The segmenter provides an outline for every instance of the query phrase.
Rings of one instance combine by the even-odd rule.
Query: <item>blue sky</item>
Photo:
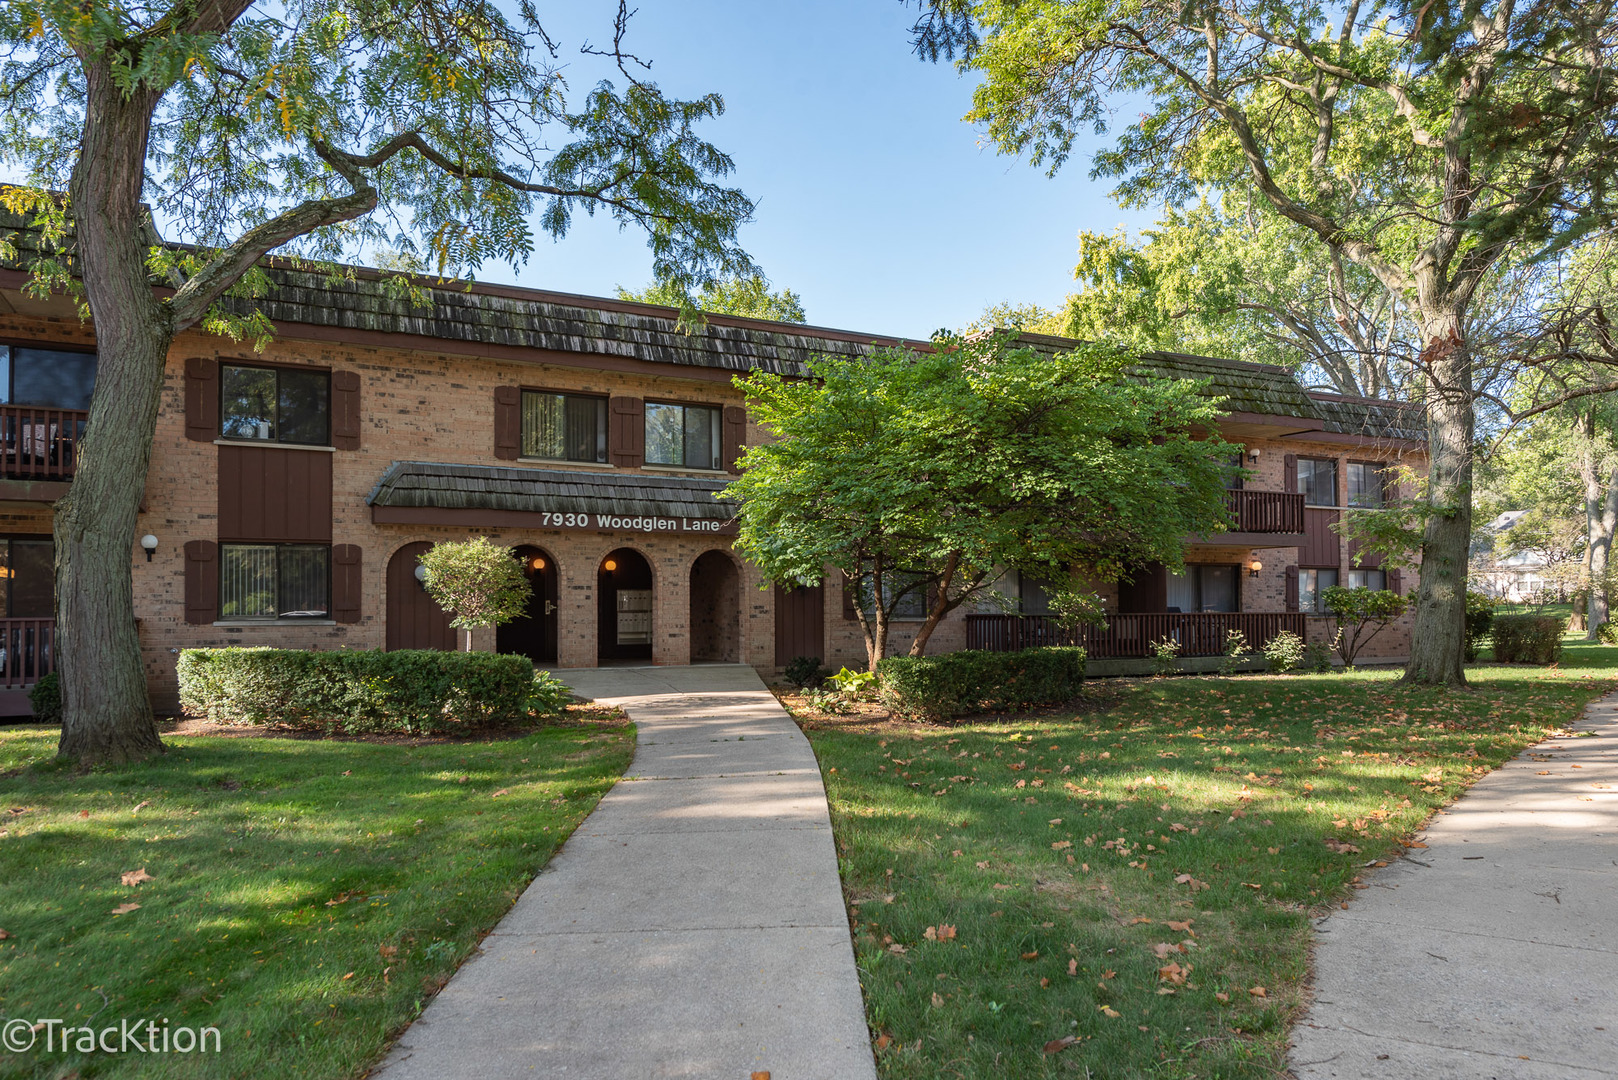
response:
[[[687,97],[715,90],[725,98],[727,114],[702,128],[707,138],[737,161],[732,180],[759,204],[755,220],[741,232],[743,244],[776,284],[799,292],[811,323],[912,337],[967,323],[989,303],[1007,300],[1055,305],[1070,291],[1078,231],[1144,227],[1150,218],[1118,207],[1107,197],[1108,183],[1087,180],[1091,143],[1055,178],[980,144],[980,132],[959,119],[969,109],[972,84],[946,64],[926,65],[911,54],[907,32],[916,10],[893,0],[849,0],[796,4],[733,0],[641,0],[625,47],[654,61],[651,75],[667,92]],[[639,288],[651,278],[643,236],[582,215],[563,242],[543,237],[525,266],[485,265],[481,279],[608,296],[618,284]],[[540,5],[547,30],[560,39],[563,60],[576,66],[575,93],[601,74],[599,64],[576,55],[580,42],[609,43],[615,3],[594,0],[578,5]]]

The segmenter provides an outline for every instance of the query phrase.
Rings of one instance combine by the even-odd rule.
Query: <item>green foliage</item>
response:
[[[963,335],[972,335],[986,331],[1009,330],[1059,336],[1066,336],[1066,320],[1061,312],[1048,309],[1033,303],[1016,303],[1006,301],[986,306],[982,313],[962,330]]]
[[[752,413],[774,439],[746,450],[742,475],[723,494],[742,505],[737,549],[775,580],[820,581],[830,564],[880,602],[862,621],[870,662],[885,656],[887,622],[900,598],[893,575],[935,597],[922,636],[950,609],[990,588],[1008,566],[1050,578],[1075,571],[1099,578],[1117,577],[1135,563],[1157,560],[1178,566],[1185,536],[1226,528],[1224,477],[1232,447],[1217,439],[1195,439],[1190,431],[1215,426],[1219,402],[1201,397],[1195,382],[1125,381],[1122,353],[1092,345],[1051,357],[998,337],[940,340],[932,352],[890,347],[854,362],[823,357],[811,363],[815,379],[787,379],[761,372],[736,380],[749,397]]]
[[[703,284],[694,297],[687,290],[671,282],[656,282],[639,291],[619,287],[616,292],[620,299],[704,312],[803,324],[807,321],[800,297],[789,288],[773,293],[762,274],[718,278]]]
[[[1153,654],[1151,658],[1152,667],[1155,674],[1161,676],[1171,675],[1177,670],[1179,654],[1182,648],[1179,641],[1166,637],[1149,643]]]
[[[871,671],[854,671],[845,666],[827,680],[834,690],[846,699],[857,699],[876,686],[878,677],[876,673]]]
[[[1300,666],[1304,661],[1306,651],[1303,639],[1291,631],[1282,631],[1265,644],[1263,650],[1267,671],[1273,674],[1284,673]]]
[[[1073,631],[1086,626],[1104,629],[1106,624],[1103,598],[1085,583],[1075,578],[1061,588],[1049,593],[1047,599],[1049,611],[1063,629]]]
[[[1468,589],[1466,600],[1465,657],[1467,663],[1476,662],[1483,640],[1489,633],[1495,614],[1496,600],[1488,594]]]
[[[1239,630],[1230,628],[1227,632],[1223,645],[1223,651],[1218,671],[1221,676],[1230,676],[1235,674],[1241,660],[1250,650],[1245,635]]]
[[[1005,712],[1063,703],[1080,695],[1087,659],[1084,649],[1062,647],[1003,652],[965,650],[934,657],[889,657],[881,661],[877,670],[882,702],[897,716],[937,723],[977,712]]]
[[[1491,635],[1494,658],[1497,662],[1548,665],[1557,663],[1561,658],[1566,620],[1560,617],[1537,615],[1496,615],[1493,620]]]
[[[177,665],[181,704],[185,712],[228,724],[273,725],[346,733],[447,734],[528,723],[532,712],[556,714],[569,698],[559,682],[546,673],[536,674],[524,656],[423,650],[358,650],[320,651],[262,648],[183,649]]]
[[[1360,651],[1388,624],[1404,614],[1409,608],[1409,598],[1390,590],[1378,590],[1332,586],[1322,592],[1322,602],[1329,613],[1336,617],[1338,624],[1336,647],[1345,664],[1351,667]]]
[[[419,564],[428,571],[423,585],[430,597],[443,609],[452,615],[451,625],[464,630],[504,624],[524,614],[530,599],[531,585],[523,573],[520,562],[511,550],[494,544],[485,536],[470,540],[439,542],[419,557]]]
[[[60,679],[57,673],[51,672],[40,679],[27,691],[34,719],[42,723],[55,725],[61,723],[62,709]]]
[[[1601,623],[1596,628],[1596,639],[1603,644],[1608,645],[1618,644],[1618,624],[1610,621]]]
[[[783,676],[788,684],[801,688],[807,688],[820,682],[821,657],[817,656],[796,656],[784,667]]]
[[[1322,674],[1331,671],[1331,646],[1322,642],[1311,642],[1304,647],[1304,654],[1301,666],[1303,670],[1316,674]]]

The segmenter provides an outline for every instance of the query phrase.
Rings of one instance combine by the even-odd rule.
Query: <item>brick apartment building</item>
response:
[[[278,269],[264,309],[278,335],[263,353],[192,330],[171,348],[139,532],[156,538],[155,550],[132,549],[136,615],[154,706],[174,710],[176,652],[188,646],[455,648],[455,636],[416,580],[416,556],[434,541],[482,534],[516,549],[534,586],[527,618],[474,636],[474,647],[526,654],[545,666],[742,661],[769,673],[797,655],[818,655],[831,665],[864,661],[859,627],[841,581],[785,592],[731,552],[732,511],[712,496],[726,485],[740,449],[759,437],[730,378],[750,369],[801,375],[811,355],[861,356],[896,339],[747,319],[713,317],[702,333],[681,333],[669,308],[493,285],[435,290],[425,309],[394,298],[367,272],[338,285],[317,274]],[[1086,642],[1097,656],[1142,656],[1147,638],[1175,635],[1191,656],[1236,626],[1256,642],[1286,627],[1325,637],[1324,620],[1310,618],[1320,590],[1332,583],[1403,587],[1396,574],[1351,564],[1351,553],[1327,527],[1343,507],[1383,499],[1387,465],[1425,461],[1419,418],[1401,406],[1306,393],[1283,368],[1163,355],[1144,365],[1163,375],[1211,379],[1210,392],[1230,397],[1223,435],[1244,445],[1255,478],[1231,495],[1238,531],[1189,541],[1184,575],[1153,568],[1107,593],[1112,625]],[[25,297],[19,271],[0,269],[0,538],[5,607],[0,619],[0,713],[27,712],[25,689],[53,664],[51,505],[69,486],[95,375],[94,336],[66,300]],[[1021,613],[955,612],[934,636],[932,650],[1009,647],[1054,638],[1039,582],[1003,580]],[[1377,654],[1403,655],[1407,629],[1379,639]],[[915,624],[899,623],[893,646],[905,649]],[[1058,348],[1061,339],[1027,337],[1038,348]]]

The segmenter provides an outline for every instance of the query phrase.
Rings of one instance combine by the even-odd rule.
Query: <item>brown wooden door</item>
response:
[[[453,652],[457,647],[457,633],[450,625],[449,617],[428,595],[415,576],[418,556],[433,546],[425,541],[402,546],[391,558],[386,571],[386,649],[434,649]]]
[[[774,594],[775,599],[776,667],[784,667],[798,656],[824,657],[824,604],[822,585],[801,586],[788,590],[777,583]]]

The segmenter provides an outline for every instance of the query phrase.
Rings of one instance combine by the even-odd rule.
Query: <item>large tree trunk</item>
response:
[[[1427,399],[1429,454],[1429,514],[1425,524],[1410,659],[1402,680],[1411,683],[1464,686],[1465,600],[1471,530],[1473,405],[1472,368],[1469,347],[1462,333],[1462,313],[1452,310],[1423,319],[1431,377]]]
[[[62,688],[63,727],[58,754],[86,763],[134,760],[162,751],[149,700],[132,607],[132,564],[136,521],[154,434],[165,360],[173,333],[168,313],[149,287],[140,200],[152,102],[147,90],[125,95],[102,64],[87,66],[87,107],[81,147],[69,188],[79,264],[95,330],[98,357],[97,382],[70,492],[55,508],[56,612],[56,664]]]
[[[1587,561],[1589,580],[1586,626],[1587,640],[1596,641],[1599,629],[1610,617],[1609,573],[1611,549],[1618,524],[1618,468],[1614,468],[1606,483],[1604,492],[1597,486],[1597,498],[1587,503]]]

